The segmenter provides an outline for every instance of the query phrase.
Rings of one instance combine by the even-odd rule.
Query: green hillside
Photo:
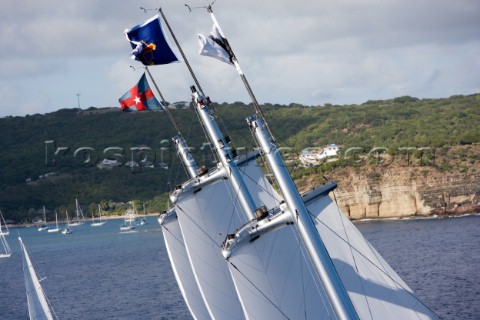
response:
[[[19,221],[34,218],[36,211],[44,205],[50,210],[73,211],[76,197],[83,206],[93,209],[99,201],[107,212],[113,210],[113,202],[126,202],[134,199],[146,203],[149,210],[160,210],[167,205],[166,194],[174,185],[182,182],[186,177],[185,171],[177,159],[169,139],[176,134],[165,112],[125,113],[113,108],[97,109],[91,108],[87,110],[65,109],[43,115],[37,114],[24,117],[7,117],[0,119],[1,145],[3,151],[0,155],[0,208],[7,218]],[[378,146],[387,147],[391,153],[401,147],[438,147],[480,143],[480,94],[464,96],[455,96],[445,99],[418,99],[410,97],[401,97],[389,100],[369,101],[361,105],[327,106],[277,105],[267,104],[263,106],[279,147],[292,147],[291,152],[299,152],[305,147],[326,145],[332,143],[342,145],[344,149],[351,147],[372,148]],[[254,112],[252,107],[239,102],[232,104],[215,104],[216,113],[224,133],[230,135],[240,153],[253,148],[253,142],[244,118]],[[213,165],[214,161],[194,111],[190,109],[172,110],[190,146],[194,146],[194,156],[199,164]],[[101,169],[97,166],[105,159],[117,160],[122,166]],[[124,165],[133,158],[141,166],[132,168]]]

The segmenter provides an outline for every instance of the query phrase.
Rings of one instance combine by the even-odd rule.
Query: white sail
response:
[[[0,235],[9,235],[9,232],[8,225],[7,225],[2,213],[0,209],[0,219],[1,217],[0,224]],[[4,225],[4,227],[1,226]]]
[[[105,225],[107,221],[102,220],[102,215],[101,211],[100,204],[98,205],[99,217],[99,221],[95,221],[95,219],[92,211],[92,220],[91,227],[97,227]]]
[[[241,306],[236,294],[234,286],[225,260],[221,254],[220,246],[226,235],[242,222],[246,222],[235,195],[228,181],[217,179],[215,183],[205,186],[179,198],[176,208],[178,219],[169,219],[162,222],[165,241],[176,277],[187,304],[195,318],[210,318],[204,314],[203,307],[207,308],[212,318],[242,318]],[[271,207],[278,205],[279,197],[267,181],[261,178],[263,174],[254,160],[239,168],[247,186],[251,188],[255,187],[256,192],[251,192],[255,202],[267,204]],[[198,289],[205,302],[197,307],[198,313],[189,305],[198,299],[197,294],[193,294]],[[191,279],[192,275],[196,279],[197,285],[192,284]],[[189,263],[186,267],[184,261],[188,258]],[[177,225],[181,224],[181,230]]]
[[[168,251],[179,250],[168,254],[185,298],[189,294],[198,299],[198,288],[210,318],[218,319],[433,319],[437,316],[423,305],[380,255],[369,244],[326,194],[331,190],[331,184],[301,197],[277,149],[269,128],[263,120],[263,114],[243,73],[213,14],[211,6],[207,6],[224,44],[251,97],[258,113],[246,119],[268,163],[285,198],[284,204],[268,184],[262,172],[251,161],[240,174],[236,167],[231,165],[234,157],[209,110],[210,101],[192,87],[192,96],[198,113],[220,161],[216,172],[207,177],[197,177],[185,183],[171,194],[181,231],[176,230],[178,248],[168,243]],[[186,284],[191,277],[190,268],[180,269],[179,261],[186,261],[183,250],[185,250],[196,284]],[[192,312],[194,318],[203,318],[204,314]],[[199,86],[191,68],[188,69]]]
[[[85,219],[83,213],[83,212],[79,204],[78,199],[76,199],[76,219],[72,219],[74,220],[66,225],[71,227],[73,226],[77,226],[81,225],[85,223]]]
[[[308,210],[316,217],[316,226],[324,242],[343,283],[346,288],[360,319],[434,319],[438,317],[423,304],[419,300],[411,290],[372,246],[368,242],[354,225],[340,210],[336,204],[327,195],[307,205]]]
[[[47,223],[46,216],[46,210],[44,205],[43,208],[43,213],[44,223],[38,227],[38,231],[44,231],[49,229],[49,228],[46,223]]]
[[[54,318],[50,309],[44,292],[38,279],[28,254],[26,249],[21,238],[19,236],[19,240],[22,252],[23,262],[23,268],[24,274],[28,308],[29,312],[29,316],[31,320],[36,319],[45,319],[49,320]]]
[[[162,232],[167,251],[177,283],[187,306],[194,319],[209,319],[210,317],[200,291],[196,282],[194,274],[187,254],[183,237],[178,220],[177,216],[173,208],[164,214],[160,223],[162,227]]]
[[[334,317],[334,313],[320,282],[314,275],[312,265],[306,254],[304,247],[292,225],[288,223],[288,215],[279,210],[277,217],[282,221],[270,231],[238,243],[232,251],[228,263],[246,318],[253,319],[296,319],[305,318],[326,319]],[[262,172],[254,166],[250,165],[248,169],[249,190],[254,194],[272,195],[275,199],[273,203],[261,196],[257,198],[260,203],[266,204],[268,209],[272,209],[278,205],[281,199],[270,185]],[[255,228],[261,228],[261,223],[254,223]],[[269,220],[274,221],[273,216]]]
[[[0,258],[6,258],[10,257],[12,253],[8,243],[4,235],[0,233],[0,242],[2,243],[3,251],[4,252],[0,252]]]
[[[56,224],[55,228],[50,228],[47,230],[49,234],[50,233],[56,233],[61,231],[61,230],[58,225],[58,220],[57,213],[55,213],[56,218],[55,222],[56,220]]]
[[[175,207],[185,244],[186,251],[199,289],[211,318],[216,319],[243,319],[243,314],[229,270],[220,250],[220,246],[226,235],[234,230],[235,226],[244,224],[243,213],[236,210],[232,204],[235,200],[232,192],[226,194],[225,190],[231,190],[228,181],[220,180],[214,184],[198,189],[183,197],[179,197]]]

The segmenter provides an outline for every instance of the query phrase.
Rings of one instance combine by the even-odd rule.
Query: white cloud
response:
[[[390,98],[406,94],[419,97],[444,97],[454,94],[468,94],[480,91],[480,18],[480,3],[476,0],[361,0],[283,2],[247,0],[236,2],[218,0],[214,6],[215,14],[234,49],[259,101],[288,104],[292,102],[316,105],[326,103],[361,103],[370,99]],[[136,3],[111,0],[73,1],[48,0],[42,1],[27,0],[21,1],[7,0],[3,7],[10,11],[0,21],[0,37],[4,44],[0,48],[0,82],[2,86],[1,113],[9,114],[11,101],[22,101],[30,112],[43,112],[76,105],[76,93],[81,91],[82,105],[99,107],[116,105],[119,97],[136,83],[141,73],[128,67],[138,64],[128,58],[130,47],[123,34],[124,30],[142,22],[154,15],[156,11],[143,12]],[[206,93],[219,102],[250,101],[233,68],[214,60],[197,55],[196,33],[209,33],[212,23],[205,9],[187,10],[183,3],[171,0],[162,2],[163,8]],[[151,68],[166,100],[189,100],[189,86],[193,83],[184,65],[170,65]],[[205,6],[205,1],[192,1],[191,7]],[[41,103],[37,111],[30,109]]]

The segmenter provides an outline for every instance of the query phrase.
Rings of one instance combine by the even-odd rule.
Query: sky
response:
[[[387,99],[407,95],[419,98],[439,98],[480,92],[480,0],[324,0],[244,1],[216,0],[213,7],[216,17],[232,47],[259,102],[284,104],[297,103],[312,106],[330,104],[360,104],[369,100]],[[249,97],[234,67],[211,58],[198,55],[197,33],[210,33],[212,22],[205,8],[207,1],[193,0],[146,0],[142,1],[94,0],[3,0],[0,27],[0,117],[50,113],[59,109],[119,106],[118,99],[138,82],[143,71],[140,63],[129,58],[131,47],[122,32],[155,16],[157,8],[162,8],[205,93],[215,102],[250,102]],[[164,98],[170,102],[190,100],[190,86],[193,82],[184,63],[150,67]]]

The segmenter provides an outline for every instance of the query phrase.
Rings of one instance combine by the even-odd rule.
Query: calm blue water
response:
[[[138,232],[123,234],[119,233],[120,220],[111,220],[103,227],[93,228],[88,224],[75,228],[72,235],[50,234],[31,228],[12,229],[7,239],[14,253],[11,258],[0,260],[0,319],[27,319],[28,315],[22,269],[22,264],[17,237],[19,231],[28,250],[39,277],[46,277],[42,284],[47,295],[60,319],[190,319],[189,313],[178,289],[170,266],[160,230],[155,218],[149,217],[150,225],[136,227]],[[364,222],[356,224],[362,232],[423,301],[443,319],[479,319],[480,307],[480,216],[460,218],[421,220]]]

